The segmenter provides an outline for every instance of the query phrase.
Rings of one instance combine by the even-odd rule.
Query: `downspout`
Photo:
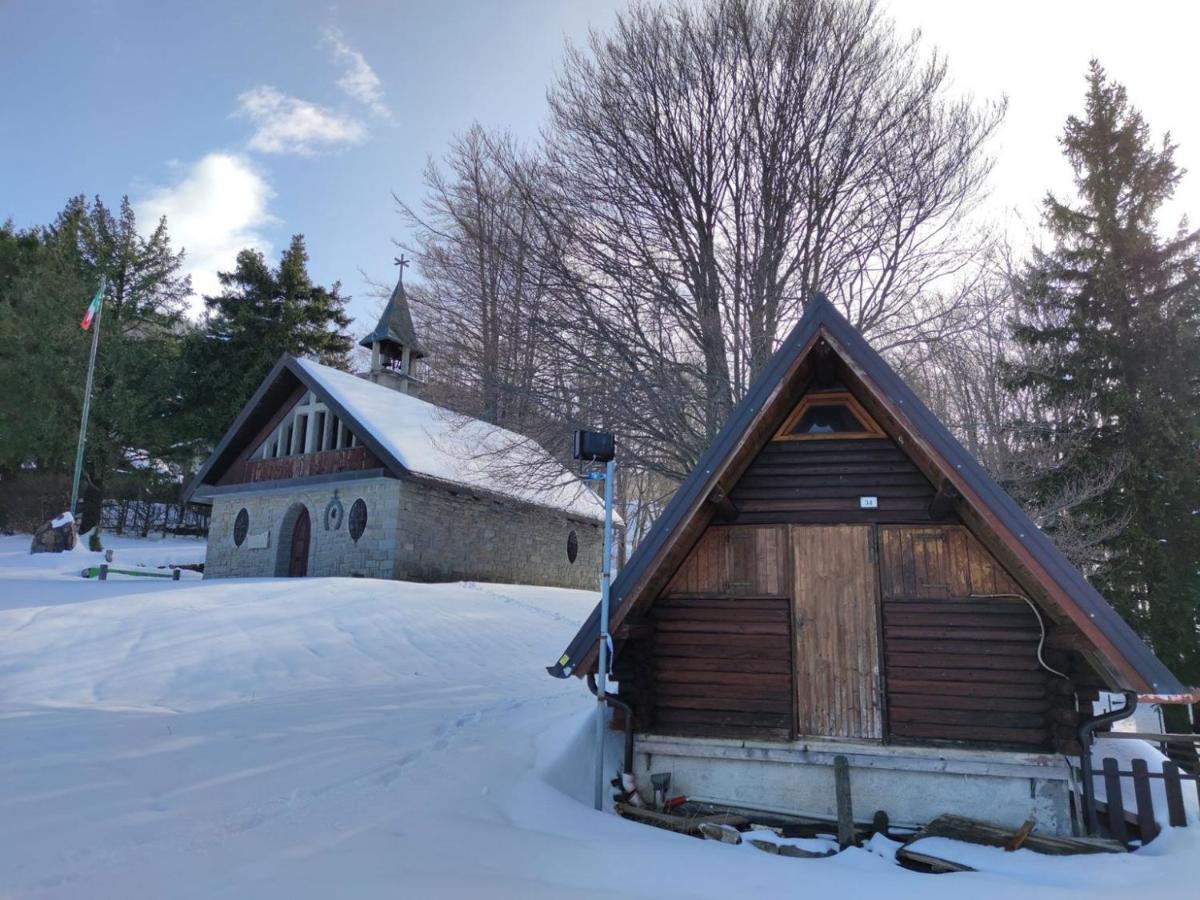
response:
[[[633,774],[633,712],[630,705],[622,701],[616,696],[606,692],[604,696],[604,701],[611,706],[622,710],[624,714],[624,748],[623,765],[621,777],[621,785],[623,793],[628,797],[628,802],[637,806],[641,806],[641,800],[637,790],[636,781]],[[592,693],[599,697],[595,673],[588,673],[587,678],[587,684]]]
[[[1081,749],[1080,763],[1085,821],[1088,834],[1093,836],[1099,834],[1099,822],[1095,800],[1091,758],[1093,734],[1097,728],[1108,725],[1132,716],[1138,706],[1138,696],[1136,692],[1127,690],[1122,692],[1126,702],[1123,708],[1100,715],[1087,718],[1078,727],[1077,733]]]

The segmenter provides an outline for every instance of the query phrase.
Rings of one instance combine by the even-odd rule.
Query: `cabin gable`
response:
[[[663,734],[753,739],[832,738],[891,743],[953,743],[1041,751],[1074,748],[1075,696],[1093,697],[1101,680],[1080,654],[1046,645],[1063,631],[971,531],[907,453],[904,445],[886,434],[846,440],[780,438],[814,392],[805,389],[731,487],[732,522],[717,510],[655,598],[619,634],[626,636],[615,674],[640,730]]]

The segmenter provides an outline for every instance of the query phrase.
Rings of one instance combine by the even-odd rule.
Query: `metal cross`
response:
[[[399,266],[399,283],[402,284],[404,268],[408,266],[410,263],[402,253],[399,258],[394,258],[394,265]]]

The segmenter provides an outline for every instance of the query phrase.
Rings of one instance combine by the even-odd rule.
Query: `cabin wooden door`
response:
[[[878,740],[883,737],[878,622],[878,586],[872,526],[840,525],[832,526],[792,526],[790,530],[793,558],[793,600],[797,731],[799,735]]]
[[[308,510],[304,508],[300,512],[296,520],[292,531],[289,560],[288,576],[293,577],[302,577],[307,575],[307,568],[311,528]]]

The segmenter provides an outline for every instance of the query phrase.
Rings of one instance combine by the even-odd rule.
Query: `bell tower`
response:
[[[426,355],[417,340],[403,283],[403,273],[409,262],[403,255],[394,260],[399,270],[397,283],[375,329],[360,341],[360,346],[371,348],[371,364],[367,379],[407,394],[417,394],[423,383],[414,373],[415,364]]]

